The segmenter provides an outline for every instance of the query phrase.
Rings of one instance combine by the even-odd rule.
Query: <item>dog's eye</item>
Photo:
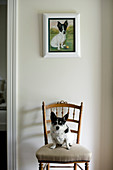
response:
[[[59,121],[59,125],[62,125],[62,121]]]
[[[58,124],[56,123],[58,122],[54,122],[54,125]]]

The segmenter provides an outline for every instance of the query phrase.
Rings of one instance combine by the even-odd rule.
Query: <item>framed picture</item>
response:
[[[43,16],[43,56],[46,57],[53,57],[51,58],[58,57],[80,57],[80,14],[72,13],[44,13]]]

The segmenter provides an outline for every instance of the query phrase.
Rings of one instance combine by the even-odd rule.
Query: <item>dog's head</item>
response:
[[[54,112],[51,112],[51,123],[55,130],[60,130],[60,128],[62,128],[65,124],[68,118],[68,114],[67,113],[64,117],[60,118],[62,117],[57,117]]]
[[[64,23],[65,24],[61,24],[58,20],[58,22],[57,26],[60,32],[64,34],[66,34],[66,30],[68,25],[67,19]]]

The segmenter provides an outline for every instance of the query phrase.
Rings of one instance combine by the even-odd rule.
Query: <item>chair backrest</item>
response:
[[[80,105],[71,104],[63,101],[60,101],[62,102],[58,102],[53,104],[46,105],[44,101],[42,104],[43,119],[44,131],[45,144],[48,144],[48,135],[50,132],[50,130],[48,130],[48,126],[47,124],[51,122],[50,118],[50,114],[54,109],[54,113],[58,116],[59,115],[59,111],[60,111],[62,118],[67,112],[69,115],[69,117],[67,121],[74,123],[77,130],[70,129],[72,133],[76,133],[77,134],[76,141],[75,141],[78,145],[80,141],[80,134],[81,124],[81,120],[83,107],[83,103],[82,101]],[[47,113],[48,111],[49,115],[48,117]],[[76,110],[77,112],[78,115],[76,115]],[[70,116],[71,113],[71,118]]]

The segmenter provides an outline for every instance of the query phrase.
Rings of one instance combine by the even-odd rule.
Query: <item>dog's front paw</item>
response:
[[[69,144],[70,148],[72,145],[70,142]]]
[[[61,48],[65,48],[66,47],[65,43],[64,45],[61,45]]]
[[[54,145],[50,146],[50,149],[55,149],[56,147],[56,145],[52,144]]]
[[[70,150],[70,145],[68,143],[66,146],[67,151],[68,150]]]
[[[70,146],[67,146],[66,149],[69,150],[70,150]]]

